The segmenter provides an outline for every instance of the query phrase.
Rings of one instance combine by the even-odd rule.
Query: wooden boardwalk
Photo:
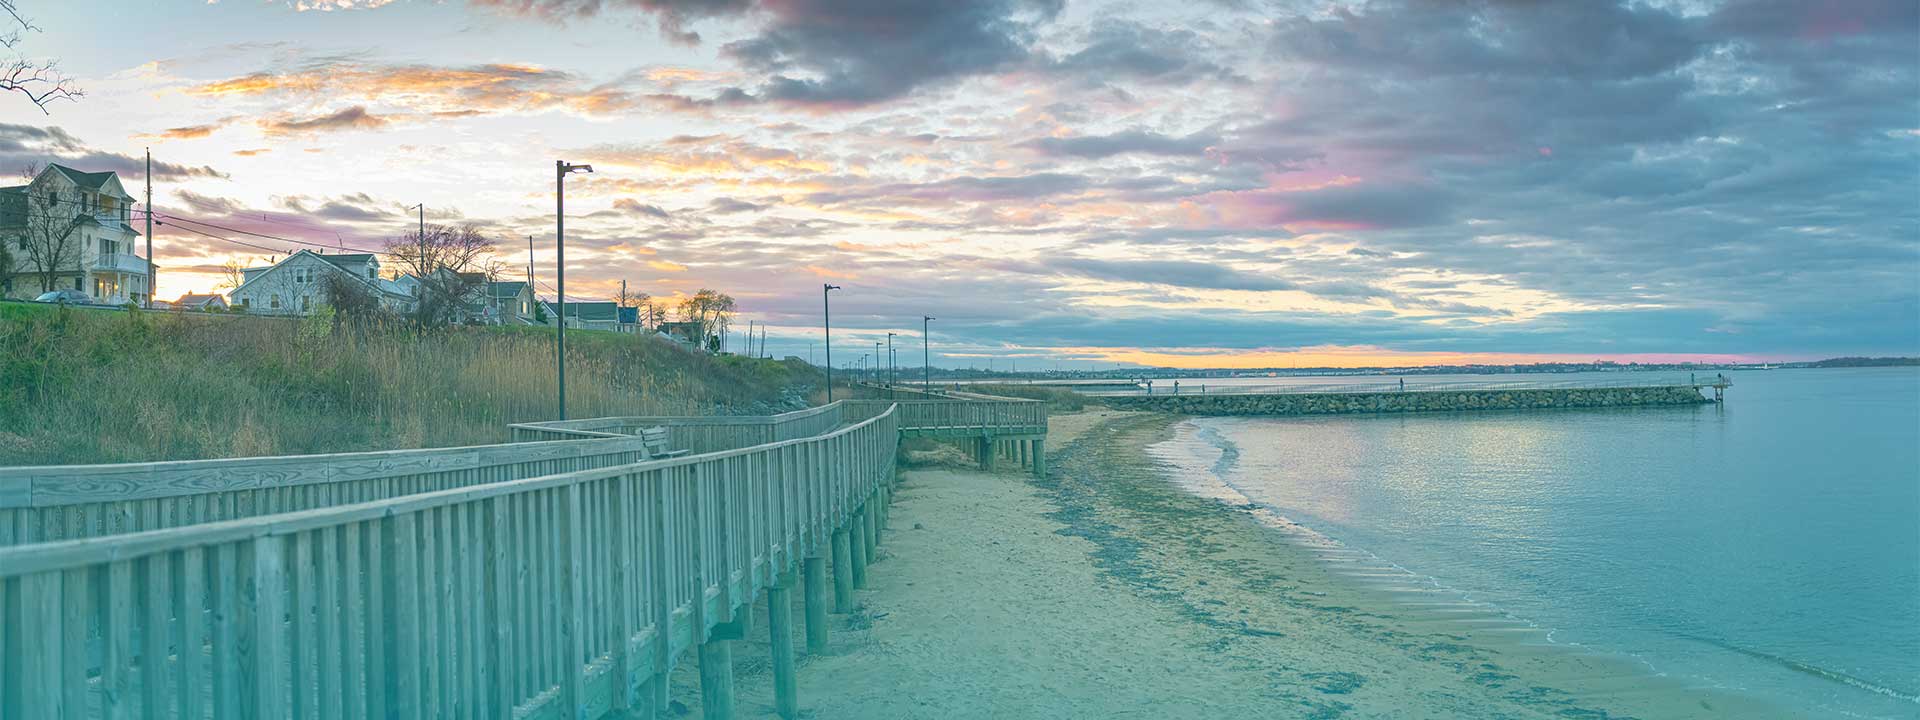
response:
[[[760,418],[616,418],[514,426],[517,444],[438,450],[0,471],[0,608],[0,718],[556,718],[649,717],[666,705],[666,674],[691,655],[701,657],[703,705],[711,718],[731,715],[731,643],[754,627],[747,614],[764,592],[781,714],[798,715],[791,638],[793,594],[800,590],[809,651],[825,648],[828,612],[845,611],[882,536],[900,438],[923,436],[976,441],[983,460],[1024,457],[1043,473],[1044,409],[1034,401],[974,397],[847,402]],[[663,458],[632,436],[658,426],[696,453]]]

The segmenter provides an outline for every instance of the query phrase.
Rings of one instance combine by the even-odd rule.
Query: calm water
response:
[[[1652,670],[1694,684],[1750,691],[1812,716],[1920,717],[1920,370],[1908,369],[1784,370],[1737,373],[1725,406],[1304,419],[1202,418],[1185,429],[1194,451],[1211,451],[1219,477],[1248,498],[1324,535],[1550,631],[1552,641],[1637,658]]]

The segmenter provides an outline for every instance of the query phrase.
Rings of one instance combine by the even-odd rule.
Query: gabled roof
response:
[[[316,256],[336,266],[355,271],[362,270],[371,261],[377,264],[377,260],[373,254],[367,253],[327,254],[314,253]]]
[[[75,184],[83,188],[97,191],[102,190],[104,185],[115,178],[115,173],[110,171],[89,173],[80,171],[55,163],[49,163],[46,169],[58,171]]]
[[[487,291],[490,297],[505,298],[515,297],[525,290],[527,283],[520,281],[495,281],[488,283]]]
[[[565,306],[565,315],[569,317],[585,321],[617,321],[617,304],[610,301],[594,301],[592,302],[567,302]]]
[[[320,260],[352,278],[371,287],[376,291],[406,297],[412,296],[397,283],[381,278],[368,278],[361,273],[350,270],[343,264],[332,262],[330,257],[349,258],[355,255],[326,256],[303,248],[290,255],[285,259],[252,275],[231,292],[237,293],[286,264],[303,255],[311,256]],[[373,257],[369,254],[357,254],[363,258]]]

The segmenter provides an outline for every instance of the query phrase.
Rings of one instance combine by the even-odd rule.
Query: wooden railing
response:
[[[1019,435],[1044,434],[1046,426],[1045,404],[1039,401],[996,397],[991,399],[891,400],[859,400],[845,401],[849,418],[879,412],[889,406],[899,406],[901,431],[910,435]]]
[[[596,439],[394,451],[119,464],[0,468],[0,546],[85,538],[296,511],[565,472],[633,463],[646,458],[640,437],[610,433]]]
[[[868,420],[828,433],[740,449],[429,492],[349,505],[0,550],[0,716],[27,718],[74,716],[299,718],[432,717],[597,718],[663,702],[666,674],[686,652],[749,607],[756,593],[812,554],[892,477],[901,413],[883,410]]]
[[[517,424],[509,426],[514,440],[528,440],[562,436],[578,437],[635,434],[642,428],[665,426],[671,429],[676,446],[697,453],[722,451],[771,442],[815,436],[830,431],[844,423],[839,402],[771,416],[672,416],[618,417]]]

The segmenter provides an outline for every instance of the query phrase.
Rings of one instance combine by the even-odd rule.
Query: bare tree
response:
[[[495,246],[475,225],[455,226],[427,225],[424,237],[416,232],[389,239],[385,245],[390,258],[405,272],[419,281],[413,320],[422,327],[436,327],[464,321],[482,301],[487,282],[500,273],[500,266],[494,261]]]
[[[58,60],[31,59],[17,52],[12,58],[0,62],[0,91],[21,93],[45,113],[49,104],[61,100],[73,100],[84,96],[84,92],[58,68]],[[4,14],[8,29],[0,32],[0,46],[17,51],[25,34],[40,30],[31,20],[20,14],[15,0],[0,0],[0,13]]]
[[[645,328],[646,315],[651,303],[651,296],[647,293],[635,290],[630,290],[623,284],[620,292],[616,298],[616,305],[621,308],[636,308],[636,323]]]
[[[53,290],[58,274],[78,270],[83,255],[82,238],[77,231],[84,216],[67,208],[51,193],[37,193],[31,185],[26,188],[22,213],[24,221],[17,251],[24,258],[28,271],[39,278],[42,292]]]
[[[682,300],[679,309],[683,321],[698,323],[700,335],[710,347],[714,344],[713,336],[725,333],[737,308],[735,300],[729,295],[709,289],[701,289],[697,293]]]
[[[217,288],[230,292],[240,287],[244,282],[244,270],[246,266],[238,257],[231,257],[221,265],[219,272],[222,279]]]

